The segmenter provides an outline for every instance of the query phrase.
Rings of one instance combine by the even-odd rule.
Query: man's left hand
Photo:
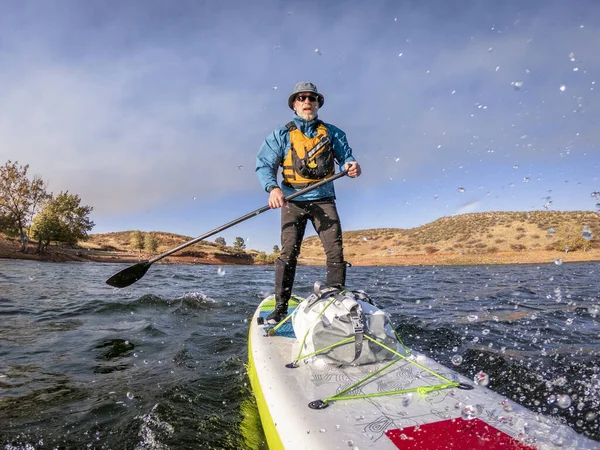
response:
[[[353,178],[359,177],[361,173],[361,169],[359,163],[355,161],[351,162],[347,162],[344,167],[348,170],[347,175]]]

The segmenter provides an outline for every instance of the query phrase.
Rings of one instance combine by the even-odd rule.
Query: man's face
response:
[[[298,116],[305,120],[310,121],[317,117],[318,109],[319,108],[317,95],[308,91],[303,93],[299,93],[296,97],[293,106],[294,106],[294,110]]]

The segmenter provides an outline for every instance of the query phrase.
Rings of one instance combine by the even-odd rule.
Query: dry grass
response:
[[[350,231],[343,234],[346,259],[355,265],[474,264],[548,262],[561,258],[564,262],[578,260],[587,261],[600,259],[600,214],[586,211],[567,212],[545,211],[527,212],[501,212],[477,213],[441,218],[428,224],[410,229],[391,228]],[[324,264],[325,257],[318,237],[312,236],[304,241],[301,254],[301,261],[306,264]],[[582,238],[583,226],[587,226],[594,236],[589,242]]]

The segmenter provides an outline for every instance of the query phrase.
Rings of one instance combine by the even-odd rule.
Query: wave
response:
[[[183,307],[190,309],[205,309],[220,305],[217,301],[200,292],[190,292],[176,298],[165,298],[152,294],[145,294],[138,298],[130,301],[105,302],[107,301],[97,302],[94,306],[94,311],[98,313],[103,313],[126,312],[141,310],[146,308],[159,309],[168,309],[174,306]]]

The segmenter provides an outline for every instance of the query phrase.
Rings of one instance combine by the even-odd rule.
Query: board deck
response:
[[[285,367],[299,355],[300,344],[295,337],[291,320],[278,329],[274,337],[268,334],[270,326],[258,323],[274,310],[274,296],[268,296],[258,307],[250,326],[248,371],[269,450],[374,449],[382,450],[413,449],[508,449],[520,450],[539,449],[600,449],[600,443],[586,438],[555,418],[535,413],[503,397],[421,354],[413,353],[349,393],[378,395],[382,392],[422,388],[418,392],[331,401],[325,409],[310,409],[309,402],[331,397],[382,367],[385,363],[370,364],[359,366],[335,366],[316,359],[293,368]],[[438,385],[440,381],[432,372],[451,380],[474,387],[469,390],[452,387],[425,393],[427,387]],[[290,313],[302,299],[296,296],[290,303]]]

